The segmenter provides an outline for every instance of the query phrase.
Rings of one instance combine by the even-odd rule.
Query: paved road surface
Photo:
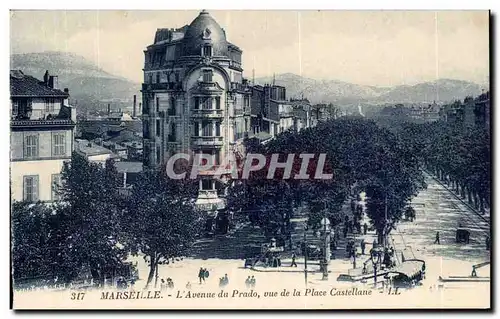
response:
[[[436,256],[464,261],[479,262],[489,260],[490,252],[485,249],[485,238],[490,235],[490,224],[472,211],[458,199],[430,176],[426,176],[428,188],[420,192],[418,196],[413,200],[413,206],[416,211],[416,219],[413,223],[405,222],[400,223],[392,235],[396,245],[397,249],[402,249],[406,245],[412,246],[415,255]],[[471,231],[470,244],[455,244],[455,234],[459,224]],[[440,245],[434,243],[437,230],[440,234]]]

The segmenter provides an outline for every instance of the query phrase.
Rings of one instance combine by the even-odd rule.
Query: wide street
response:
[[[430,176],[426,176],[427,189],[422,191],[413,201],[413,206],[416,211],[416,220],[412,222],[401,221],[391,234],[391,238],[400,259],[402,251],[406,259],[413,258],[424,259],[427,263],[427,274],[426,285],[432,285],[437,283],[438,276],[459,275],[466,276],[470,274],[472,265],[489,260],[490,252],[485,249],[485,236],[489,234],[489,224],[473,212],[458,199]],[[279,271],[261,272],[243,268],[244,260],[229,256],[221,258],[221,253],[242,249],[250,243],[255,243],[261,236],[251,233],[252,229],[246,227],[235,234],[213,242],[210,248],[217,258],[197,259],[187,259],[173,264],[160,266],[159,277],[164,278],[170,277],[179,285],[185,286],[188,281],[195,284],[198,280],[197,275],[200,267],[207,267],[211,274],[206,285],[217,287],[219,278],[227,274],[234,285],[242,286],[246,278],[253,275],[257,278],[259,285],[265,285],[272,282],[279,278],[280,284],[285,286],[290,285],[304,284],[303,259],[298,258],[299,266],[292,273],[289,266],[280,267]],[[329,283],[341,284],[336,282],[338,274],[347,272],[352,267],[351,260],[343,258],[331,261],[330,268]],[[470,244],[455,244],[455,233],[459,224],[471,231]],[[310,273],[309,278],[310,284],[320,284],[322,276],[320,273]],[[147,278],[147,269],[141,258],[138,258],[141,279]],[[374,232],[367,235],[357,237],[359,254],[359,240],[364,237],[367,243],[371,243],[375,237]],[[489,276],[490,266],[478,270],[478,274],[482,276]],[[440,244],[434,244],[436,231],[440,231]],[[362,267],[361,260],[366,260],[367,256],[363,258],[357,257],[359,261],[357,267]],[[308,269],[317,270],[318,265],[311,265]],[[236,238],[244,234],[246,238]],[[260,232],[257,227],[254,232]],[[289,261],[284,260],[285,266]]]
[[[477,263],[489,260],[490,252],[485,249],[485,242],[486,236],[490,236],[490,226],[488,221],[475,213],[433,178],[427,174],[426,179],[428,186],[426,190],[421,191],[417,197],[413,200],[412,205],[416,212],[416,220],[412,222],[401,222],[392,234],[397,249],[402,249],[406,246],[412,246],[416,257],[421,256],[425,257],[438,256],[444,258]],[[459,225],[469,230],[471,235],[469,244],[455,244],[455,234]],[[434,244],[436,232],[440,232],[440,244]]]
[[[441,185],[427,175],[428,188],[420,193],[413,201],[417,219],[413,222],[401,222],[391,236],[400,259],[402,251],[406,259],[414,257],[424,259],[427,265],[426,278],[422,281],[423,286],[404,292],[398,296],[389,296],[381,291],[375,291],[371,297],[321,297],[265,298],[264,293],[269,292],[294,291],[294,289],[305,291],[303,259],[298,258],[298,268],[287,266],[289,261],[284,260],[284,266],[268,272],[251,270],[243,268],[244,260],[231,256],[224,257],[224,252],[237,255],[235,251],[243,249],[246,244],[256,243],[262,238],[258,235],[259,229],[247,225],[222,239],[209,241],[202,247],[203,257],[189,258],[167,265],[160,265],[158,285],[161,278],[172,278],[176,288],[164,292],[166,299],[146,301],[116,301],[123,308],[147,307],[152,308],[254,308],[305,308],[313,306],[319,308],[363,308],[368,305],[378,308],[433,307],[487,307],[489,298],[490,283],[470,283],[446,284],[439,287],[438,276],[469,276],[473,264],[489,260],[489,251],[485,251],[484,238],[489,232],[488,223],[476,215]],[[354,284],[336,281],[339,274],[348,272],[352,267],[351,260],[344,258],[332,260],[329,267],[330,273],[327,281],[322,281],[322,274],[318,272],[308,274],[308,288],[327,291],[334,289],[341,290],[355,286],[359,289],[371,289],[371,282]],[[191,292],[220,292],[219,281],[226,273],[229,278],[229,285],[223,290],[233,294],[236,289],[240,292],[251,292],[250,288],[245,287],[245,279],[253,275],[256,280],[255,292],[260,296],[255,298],[199,299],[193,305],[193,300],[176,298],[177,294],[187,292],[186,283],[191,283]],[[56,307],[63,308],[68,305],[66,293],[53,291],[50,296],[44,292],[43,299],[35,292],[22,294],[15,300],[21,308],[25,303],[33,307],[33,300],[39,300],[42,305],[58,300]],[[141,256],[131,258],[138,263],[140,279],[134,287],[137,291],[144,288],[149,269]],[[471,239],[469,244],[455,244],[455,231],[459,222],[471,231]],[[197,276],[200,267],[208,268],[210,275],[206,282],[200,284]],[[97,303],[90,301],[97,299],[100,292],[96,291],[94,296],[86,302],[93,306],[106,307],[106,303]],[[358,241],[364,237],[368,243],[372,243],[375,233],[369,233],[365,236],[356,236]],[[478,276],[490,276],[490,266],[478,270]],[[433,244],[436,230],[441,234],[441,245]],[[362,260],[366,260],[369,256],[358,256],[357,267],[362,267]],[[307,269],[318,270],[318,265],[310,265]],[[207,258],[211,249],[215,258]],[[61,294],[61,298],[56,298],[56,294]]]

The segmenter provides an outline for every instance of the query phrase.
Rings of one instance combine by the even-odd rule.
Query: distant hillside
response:
[[[138,95],[138,101],[140,101],[140,85],[122,77],[113,75],[97,67],[96,65],[82,57],[72,53],[56,52],[37,53],[17,54],[11,55],[11,69],[20,69],[25,73],[41,79],[47,69],[51,75],[57,75],[59,78],[59,84],[60,88],[69,87],[71,98],[71,103],[77,105],[77,112],[80,114],[88,112],[93,113],[104,110],[106,107],[107,103],[111,103],[113,110],[122,109],[132,109],[133,94]]]
[[[427,82],[409,86],[381,87],[367,86],[332,80],[328,81],[316,80],[289,73],[275,75],[275,83],[287,87],[287,97],[298,97],[303,96],[308,98],[313,103],[335,103],[339,104],[374,103],[378,104],[391,103],[425,103],[434,101],[439,102],[449,101],[457,99],[462,99],[468,95],[477,95],[481,93],[481,86],[471,82],[447,79],[442,79],[432,82]],[[274,82],[272,77],[257,78],[255,83],[262,84]]]
[[[397,86],[379,98],[385,102],[423,102],[442,101],[440,102],[452,101],[456,99],[462,99],[470,95],[476,96],[481,93],[482,87],[479,85],[471,82],[451,79],[440,79],[436,81],[420,83],[412,86]]]
[[[39,53],[15,54],[11,56],[11,69],[20,69],[25,73],[41,79],[47,69],[52,75],[59,75],[60,88],[69,87],[72,103],[77,105],[78,113],[94,112],[106,110],[106,104],[111,103],[112,109],[131,110],[132,106],[133,94],[137,95],[140,102],[140,84],[109,73],[99,68],[95,64],[76,54],[60,52],[45,52]],[[306,97],[313,103],[334,103],[340,106],[357,109],[358,104],[369,105],[378,105],[388,103],[428,103],[433,101],[440,102],[450,101],[463,98],[469,95],[477,95],[481,93],[481,86],[471,82],[449,79],[445,79],[408,86],[382,87],[368,86],[333,80],[317,80],[290,73],[276,75],[275,80],[276,84],[285,86],[287,90],[287,97]],[[256,84],[273,83],[273,77],[257,78]]]

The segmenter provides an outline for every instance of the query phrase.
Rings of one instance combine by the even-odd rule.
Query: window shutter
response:
[[[38,175],[34,176],[33,177],[33,200],[34,202],[38,201],[39,197],[38,190],[39,192],[39,180]]]
[[[27,198],[27,177],[25,176],[23,176],[23,200],[26,200]]]

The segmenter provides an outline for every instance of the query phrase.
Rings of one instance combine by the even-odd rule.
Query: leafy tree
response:
[[[103,168],[99,163],[91,162],[77,153],[73,153],[71,162],[66,162],[63,167],[62,174],[62,185],[60,189],[62,203],[57,210],[57,228],[54,235],[54,241],[58,241],[61,252],[57,256],[61,266],[65,271],[65,280],[69,281],[75,277],[81,269],[89,269],[95,282],[102,282],[106,273],[112,273],[113,269],[120,267],[128,253],[120,242],[121,229],[120,224],[124,214],[123,202],[118,193],[118,180],[117,173],[112,160],[108,160]]]
[[[133,186],[129,204],[130,211],[126,217],[124,226],[128,235],[126,241],[133,254],[143,253],[145,260],[149,263],[150,269],[147,281],[147,287],[151,283],[156,269],[159,264],[185,255],[189,250],[201,226],[202,220],[195,208],[193,198],[196,198],[198,187],[198,181],[189,179],[181,180],[173,180],[168,178],[164,172],[155,170],[142,173]]]
[[[250,146],[267,156],[268,164],[270,155],[276,153],[281,154],[281,162],[290,154],[310,153],[315,154],[326,154],[328,172],[333,173],[333,180],[317,180],[313,178],[304,180],[286,179],[267,180],[258,177],[260,173],[266,175],[266,170],[255,172],[248,181],[236,183],[230,192],[229,201],[239,209],[253,211],[262,227],[272,235],[283,233],[278,225],[285,227],[294,210],[305,206],[309,212],[309,222],[313,227],[317,227],[325,212],[334,226],[344,220],[343,204],[352,194],[362,189],[370,191],[373,195],[369,207],[369,214],[380,236],[384,236],[386,208],[388,219],[394,223],[401,218],[402,212],[407,203],[424,185],[418,156],[404,148],[402,144],[393,133],[376,125],[376,123],[362,118],[342,118],[321,123],[315,127],[297,133],[287,132],[279,135],[271,142],[263,146]],[[293,172],[297,173],[300,169],[300,163],[294,163]],[[314,162],[308,173],[314,175],[315,167]]]
[[[49,206],[42,203],[14,202],[11,208],[12,244],[12,259],[13,275],[14,279],[50,276],[51,272],[50,261],[48,258],[49,246],[49,227],[47,219],[49,219],[52,211]]]

